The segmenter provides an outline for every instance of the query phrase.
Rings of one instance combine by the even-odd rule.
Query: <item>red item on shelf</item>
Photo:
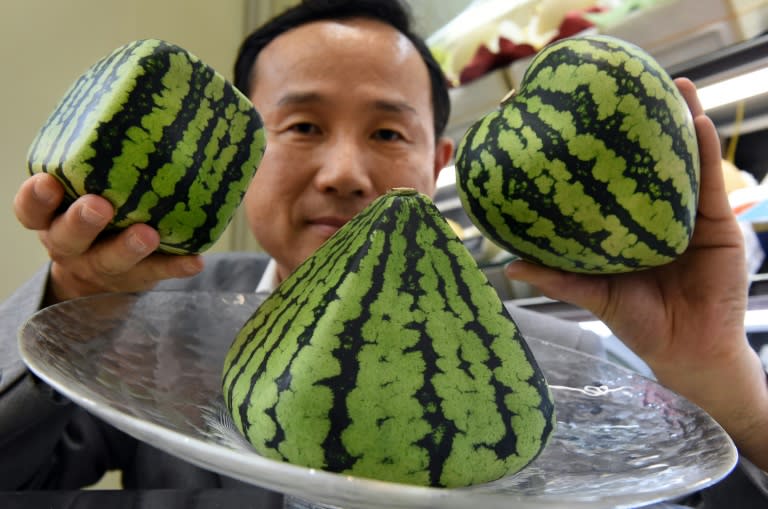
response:
[[[529,56],[536,52],[535,48],[528,44],[517,44],[506,38],[500,36],[499,41],[500,48],[499,53],[492,53],[485,45],[481,45],[477,50],[473,58],[468,65],[463,68],[459,76],[459,80],[461,84],[465,84],[482,76],[494,70],[509,64],[515,60]]]
[[[567,14],[561,23],[557,35],[549,43],[572,36],[593,26],[593,24],[584,17],[584,14],[601,12],[607,9],[601,7],[594,7],[579,11],[572,11]]]
[[[485,45],[480,45],[471,60],[461,71],[459,77],[459,84],[464,85],[494,70],[508,65],[516,60],[530,56],[538,51],[529,44],[519,44],[504,37],[499,37],[499,53],[494,53]],[[583,16],[586,14],[600,12],[606,9],[601,7],[594,7],[579,11],[574,11],[567,13],[560,25],[556,35],[548,42],[553,42],[560,39],[574,35],[593,26],[591,22]]]

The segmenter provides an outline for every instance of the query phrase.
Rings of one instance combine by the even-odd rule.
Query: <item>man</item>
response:
[[[197,488],[237,486],[235,482],[197,468],[129,438],[58,398],[25,370],[15,350],[15,330],[36,308],[91,293],[171,288],[247,291],[274,287],[346,221],[391,187],[413,187],[427,194],[434,192],[436,174],[451,159],[452,143],[441,136],[447,117],[447,97],[440,74],[422,41],[410,32],[406,15],[395,2],[356,0],[309,2],[275,19],[243,43],[235,79],[264,117],[269,146],[243,203],[253,234],[272,258],[240,254],[206,258],[195,256],[169,256],[153,253],[158,244],[157,232],[145,225],[134,225],[115,237],[98,238],[113,213],[110,203],[97,196],[83,196],[57,216],[64,190],[50,175],[34,175],[21,185],[13,207],[22,225],[38,231],[52,262],[0,308],[1,349],[11,360],[0,384],[0,417],[15,412],[13,420],[0,420],[3,443],[11,436],[25,437],[30,447],[25,452],[3,445],[18,461],[1,461],[3,485],[8,488],[74,488],[97,479],[104,469],[122,467],[127,488]],[[703,114],[690,82],[679,82],[694,115],[702,153],[702,196],[693,244],[680,260],[665,267],[634,274],[605,277],[588,277],[561,273],[519,261],[509,267],[509,276],[540,286],[547,294],[592,310],[650,364],[661,381],[706,408],[727,428],[746,455],[768,469],[768,442],[752,431],[768,425],[768,394],[758,359],[745,340],[743,320],[747,296],[742,238],[723,191],[718,140],[712,124]],[[266,492],[264,504],[279,504]],[[38,426],[23,432],[26,424]],[[550,319],[541,316],[545,328]]]

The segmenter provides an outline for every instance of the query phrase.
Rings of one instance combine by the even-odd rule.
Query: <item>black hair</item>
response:
[[[252,83],[253,67],[260,52],[273,40],[280,35],[292,29],[308,23],[320,20],[337,20],[353,18],[367,18],[390,25],[410,40],[419,53],[427,68],[431,84],[431,90],[435,136],[436,140],[444,133],[450,113],[450,101],[446,78],[423,39],[412,31],[411,24],[411,14],[408,8],[398,0],[305,0],[294,7],[288,9],[259,27],[244,40],[240,47],[234,67],[234,84],[240,91],[249,97]]]

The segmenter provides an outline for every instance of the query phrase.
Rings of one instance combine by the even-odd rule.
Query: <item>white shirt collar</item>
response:
[[[278,285],[279,281],[278,282],[277,266],[274,259],[270,259],[265,269],[257,286],[256,291],[257,292],[271,293]]]

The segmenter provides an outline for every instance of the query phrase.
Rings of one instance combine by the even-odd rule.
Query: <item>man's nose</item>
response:
[[[372,192],[373,186],[370,176],[369,169],[366,164],[365,148],[357,141],[348,139],[338,139],[327,146],[322,163],[315,177],[315,182],[320,191],[346,196],[366,196]]]

